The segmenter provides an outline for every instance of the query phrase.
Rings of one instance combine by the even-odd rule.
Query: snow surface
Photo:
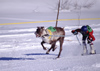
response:
[[[33,23],[13,25],[0,25],[0,71],[100,71],[100,20],[81,20],[80,22],[80,26],[77,25],[79,25],[79,21],[75,20],[76,21],[59,21],[57,26],[64,27],[66,34],[65,40],[63,45],[63,49],[61,55],[62,56],[58,59],[54,59],[57,57],[59,50],[59,42],[57,42],[57,48],[53,53],[51,50],[50,54],[45,54],[46,52],[42,47],[40,43],[41,43],[41,38],[36,38],[36,36],[34,34],[35,31],[37,26],[43,26],[47,28],[47,27],[51,26],[55,26],[55,22],[39,23]],[[23,22],[36,21],[55,20],[56,18],[57,13],[55,12],[51,12],[52,8],[51,10],[50,8],[55,6],[55,3],[57,3],[57,0],[14,0],[4,0],[0,1],[0,24],[3,23],[10,23]],[[79,28],[83,25],[89,25],[93,28],[94,32],[94,35],[96,39],[93,43],[97,53],[98,54],[92,55],[81,56],[82,50],[82,45],[79,45],[79,44],[76,38],[71,32],[71,30],[78,28]],[[81,18],[100,18],[100,12],[96,9],[98,6],[98,4],[94,5],[97,6],[97,7],[90,8],[94,10],[95,11],[82,11],[81,14]],[[77,19],[78,17],[78,12],[60,12],[59,19]],[[48,48],[50,48],[50,44],[46,44],[44,45]],[[81,34],[79,34],[78,37],[81,43]],[[88,51],[90,51],[89,46],[88,47]],[[97,3],[98,3],[100,4],[99,0]],[[36,10],[33,9],[37,8],[36,9]],[[35,12],[32,11],[34,10]],[[42,4],[42,8],[41,6]]]

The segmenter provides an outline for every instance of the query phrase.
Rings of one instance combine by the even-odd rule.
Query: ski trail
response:
[[[0,17],[1,20],[12,20],[23,21],[35,21],[31,19],[27,19],[17,18],[11,18],[7,17],[9,18],[5,17]]]

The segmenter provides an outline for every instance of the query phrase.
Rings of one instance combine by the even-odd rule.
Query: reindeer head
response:
[[[37,27],[36,32],[35,33],[36,37],[42,37],[40,36],[44,35],[44,29],[45,31],[44,27]]]

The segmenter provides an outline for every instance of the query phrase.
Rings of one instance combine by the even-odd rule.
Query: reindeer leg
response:
[[[45,53],[48,54],[49,54],[50,50],[54,48],[55,48],[55,44],[54,42],[51,46],[51,48]]]
[[[60,50],[57,58],[59,58],[61,54],[63,42],[64,41],[64,37],[61,37],[59,41],[60,43]]]
[[[57,47],[57,45],[56,45],[52,48],[52,52],[53,50],[54,52]]]
[[[44,50],[47,50],[46,46],[45,48],[43,44],[46,42],[42,41],[41,44]]]
[[[45,53],[48,54],[49,54],[49,53],[52,48],[52,47]]]

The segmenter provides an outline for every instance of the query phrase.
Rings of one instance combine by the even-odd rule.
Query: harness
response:
[[[48,39],[52,39],[51,38],[53,34],[52,32],[55,32],[57,30],[55,28],[50,26],[51,27],[49,27],[45,30],[47,34],[46,34],[41,37],[48,36]]]
[[[51,38],[52,33],[51,30],[47,29],[47,30],[49,34],[49,35],[48,39],[52,39]]]

